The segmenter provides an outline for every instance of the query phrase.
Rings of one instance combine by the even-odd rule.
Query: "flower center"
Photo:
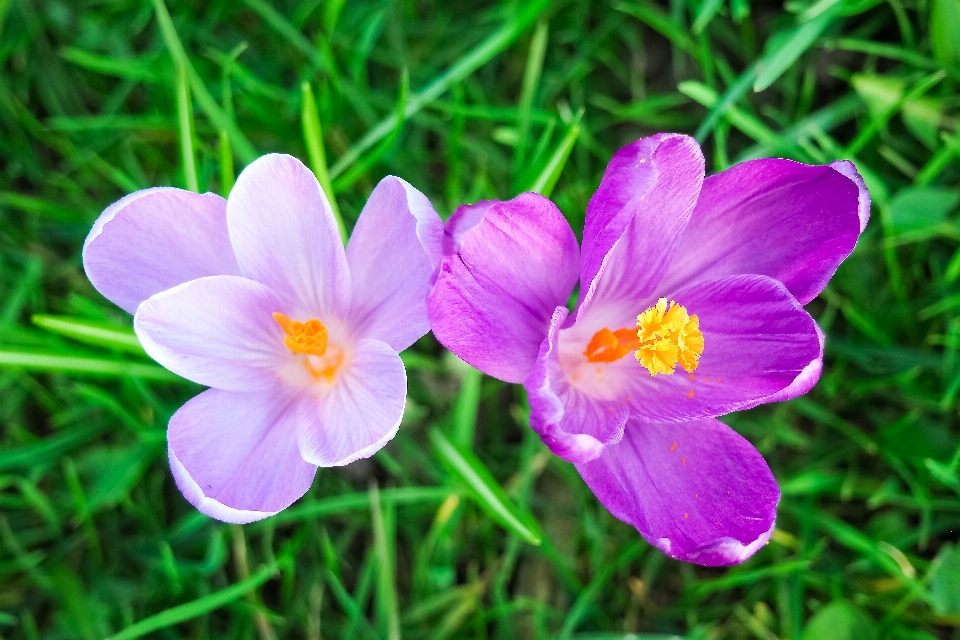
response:
[[[639,362],[653,377],[659,374],[672,375],[678,362],[687,373],[695,372],[704,348],[703,335],[699,328],[699,316],[689,314],[685,307],[661,297],[656,304],[637,316],[637,328],[624,328],[613,331],[604,327],[593,336],[583,354],[589,362],[609,363],[619,360],[632,351]]]
[[[292,320],[280,312],[276,312],[271,315],[285,333],[284,344],[295,354],[304,354],[303,365],[315,379],[323,378],[330,384],[333,380],[337,371],[342,364],[344,356],[341,349],[337,349],[328,356],[328,331],[325,325],[318,319],[312,318],[304,322]]]

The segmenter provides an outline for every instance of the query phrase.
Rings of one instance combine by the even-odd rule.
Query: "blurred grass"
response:
[[[471,2],[303,0],[226,2],[0,0],[0,604],[0,638],[249,638],[685,638],[898,639],[960,638],[960,433],[956,403],[960,387],[960,118],[960,2],[953,0],[790,0],[784,5],[736,0]],[[853,158],[874,196],[873,219],[854,254],[811,309],[828,335],[825,374],[813,393],[795,401],[731,416],[727,420],[760,447],[784,488],[777,529],[770,544],[743,566],[722,570],[680,565],[652,549],[598,505],[571,466],[548,454],[527,426],[521,391],[468,370],[426,337],[404,356],[411,375],[407,416],[398,438],[372,460],[321,473],[307,497],[276,518],[243,527],[225,526],[195,512],[177,492],[166,464],[163,429],[172,412],[199,389],[156,368],[131,342],[130,319],[96,294],[83,275],[78,252],[91,223],[104,207],[133,189],[164,184],[227,193],[237,171],[258,154],[281,150],[308,161],[335,197],[348,230],[378,178],[393,172],[421,188],[444,216],[462,202],[511,195],[527,187],[549,192],[577,229],[607,160],[619,145],[661,129],[697,133],[713,171],[750,157],[779,156],[814,163]]]

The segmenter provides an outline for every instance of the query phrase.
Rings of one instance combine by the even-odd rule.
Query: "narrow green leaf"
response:
[[[395,562],[387,536],[383,512],[380,500],[379,489],[374,481],[370,487],[370,507],[374,537],[374,544],[378,567],[378,588],[381,606],[386,615],[388,640],[400,640],[400,628],[399,601],[396,589],[395,568]]]
[[[542,537],[539,527],[533,517],[523,513],[514,505],[486,467],[473,453],[455,447],[439,430],[435,429],[430,432],[430,439],[441,461],[451,473],[469,488],[478,505],[506,529],[533,545],[541,545]]]
[[[724,95],[715,101],[708,114],[695,133],[695,139],[702,143],[713,129],[721,118],[734,108],[735,103],[747,93],[751,83],[756,76],[758,66],[754,64],[747,68],[736,81],[732,84]],[[684,92],[682,85],[688,85],[697,81],[680,82],[679,91]],[[731,118],[731,124],[735,125]],[[714,90],[708,88],[710,92]]]
[[[779,32],[769,38],[763,54],[756,64],[757,75],[752,88],[757,92],[763,91],[775,82],[831,25],[838,16],[840,4],[837,3],[806,22]]]
[[[548,23],[542,19],[538,24],[531,40],[524,76],[521,95],[518,108],[518,143],[515,149],[514,158],[514,181],[519,181],[524,171],[524,163],[526,159],[526,153],[529,142],[530,116],[542,69],[547,44],[548,28]]]
[[[348,240],[348,233],[342,219],[328,171],[321,124],[319,114],[313,92],[309,82],[303,82],[301,86],[302,96],[302,124],[303,134],[309,157],[311,167],[327,198],[337,223],[342,240],[345,245]]]
[[[268,581],[278,573],[278,562],[272,562],[262,567],[248,578],[226,588],[190,602],[169,609],[144,619],[114,635],[108,640],[128,640],[187,621],[217,609],[241,597]]]
[[[275,525],[311,520],[333,515],[366,510],[370,509],[370,493],[352,493],[313,501],[304,501],[273,516],[269,522]],[[441,487],[401,487],[379,491],[381,504],[416,504],[424,502],[441,502],[450,496],[451,492],[449,488]]]
[[[168,11],[163,0],[152,0],[162,35],[168,50],[176,66],[182,66],[186,73],[193,93],[200,107],[217,129],[225,130],[241,159],[248,164],[258,157],[257,152],[232,120],[216,102],[193,67],[180,41]]]
[[[32,316],[31,320],[33,324],[53,333],[85,343],[112,348],[118,350],[144,356],[146,353],[133,330],[129,329],[69,316],[49,315],[36,314]]]
[[[565,135],[538,175],[525,191],[531,191],[549,197],[553,190],[579,136],[580,130],[580,115],[572,122]]]
[[[420,92],[415,93],[407,102],[403,117],[409,118],[447,91],[452,85],[460,81],[485,64],[508,46],[547,9],[552,0],[533,0],[524,4],[522,9],[506,21],[502,26],[462,57]],[[359,141],[340,157],[330,170],[330,174],[333,179],[340,175],[368,149],[394,131],[400,119],[397,114],[393,114],[378,123]]]
[[[713,19],[723,4],[725,0],[703,0],[698,9],[692,27],[693,33],[699,34],[704,30]]]
[[[54,461],[66,453],[93,439],[103,431],[103,427],[98,425],[86,426],[72,428],[29,445],[20,448],[0,452],[0,471],[16,468],[23,468],[38,467]]]
[[[673,44],[694,58],[698,57],[698,47],[685,29],[679,26],[663,11],[651,3],[644,1],[638,2],[618,2],[614,4],[614,9],[632,15],[665,37]]]
[[[221,196],[225,198],[229,196],[235,182],[235,171],[232,150],[229,135],[225,130],[221,130],[219,134],[219,151],[221,182]]]
[[[461,381],[461,385],[453,415],[453,439],[457,446],[468,450],[472,449],[481,389],[482,373],[469,365],[465,368]]]
[[[85,356],[71,356],[42,352],[31,352],[12,349],[0,349],[0,367],[15,367],[29,370],[53,373],[84,374],[113,377],[128,377],[165,382],[183,382],[182,378],[161,367],[153,365]]]

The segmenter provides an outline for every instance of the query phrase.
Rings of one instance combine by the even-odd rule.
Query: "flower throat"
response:
[[[589,362],[608,363],[619,360],[632,351],[636,359],[653,377],[659,374],[672,375],[678,363],[688,373],[695,372],[704,348],[704,339],[699,327],[698,315],[690,315],[685,307],[661,297],[656,304],[638,315],[636,328],[624,328],[613,331],[604,327],[592,337],[584,353]]]

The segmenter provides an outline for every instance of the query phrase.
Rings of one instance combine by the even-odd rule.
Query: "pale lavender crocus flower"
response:
[[[425,196],[399,178],[387,177],[372,191],[345,251],[329,204],[313,173],[291,156],[268,154],[244,169],[228,199],[169,188],[148,189],[129,195],[103,211],[85,243],[82,257],[88,278],[104,296],[134,315],[134,328],[148,354],[171,371],[210,388],[183,405],[170,420],[168,430],[169,461],[177,484],[184,496],[202,512],[223,521],[242,524],[267,517],[289,506],[309,489],[318,467],[340,466],[373,454],[397,433],[405,405],[406,373],[398,353],[429,331],[425,297],[441,255],[442,223]]]
[[[661,134],[629,144],[614,155],[587,209],[582,249],[560,211],[546,198],[527,192],[508,202],[490,201],[460,208],[445,225],[444,256],[427,306],[432,328],[439,341],[471,365],[496,378],[525,385],[531,408],[531,426],[554,453],[575,464],[583,479],[614,516],[636,527],[644,537],[673,558],[709,565],[734,564],[752,556],[772,535],[780,492],[771,471],[757,450],[716,416],[798,396],[813,387],[822,370],[823,334],[802,306],[815,298],[853,248],[868,219],[870,202],[863,182],[849,161],[814,167],[780,159],[750,160],[704,180],[704,160],[697,143],[685,135]],[[579,282],[577,309],[569,315],[566,305]]]

